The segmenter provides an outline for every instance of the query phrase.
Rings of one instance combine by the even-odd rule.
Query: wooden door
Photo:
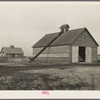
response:
[[[77,46],[72,46],[72,62],[78,62],[78,51],[79,47]]]
[[[91,47],[86,47],[86,62],[89,63],[91,62],[91,53],[92,55],[91,51]]]

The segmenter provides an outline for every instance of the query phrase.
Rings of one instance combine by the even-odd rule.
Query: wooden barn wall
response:
[[[2,53],[1,52],[1,57],[6,57],[6,54]]]
[[[12,58],[12,54],[6,54],[7,59],[8,58]]]
[[[17,58],[22,58],[23,56],[23,54],[15,54],[14,57]]]
[[[73,42],[72,46],[73,45],[76,46],[74,45],[78,46],[82,46],[93,47],[97,47],[96,43],[94,41],[91,37],[86,30]]]
[[[35,61],[41,63],[41,64],[43,63],[47,64],[45,63],[50,64],[69,64],[70,63],[70,59],[66,57],[39,57],[35,59]]]
[[[51,46],[53,47],[49,47],[42,52],[42,54],[58,54],[69,53],[69,46]],[[41,48],[33,48],[33,54],[37,54],[43,47],[39,47]]]
[[[3,49],[2,48],[0,55],[1,53],[1,57],[6,57],[6,54],[5,54]]]
[[[92,62],[96,62],[98,58],[97,57],[97,52],[98,54],[97,47],[92,47]]]
[[[23,56],[23,54],[14,54],[14,58],[22,58]],[[6,54],[6,57],[9,58],[13,58],[13,55],[11,54]]]
[[[86,49],[86,61],[88,64],[89,62],[96,62],[98,60],[98,57],[97,57],[98,51],[97,50],[98,49],[97,47],[87,47],[85,48]],[[75,62],[73,61],[74,58],[73,55],[76,55],[77,56],[77,58],[75,58],[75,61],[78,62],[78,60],[79,58],[78,58],[78,55],[76,51],[75,52],[73,52],[73,50],[72,50],[72,62]],[[91,53],[89,58],[89,51],[87,52],[87,50],[89,50],[88,48],[90,48],[91,49],[91,52],[90,52]],[[78,47],[77,45],[76,47]],[[74,46],[71,46],[74,47]],[[75,52],[76,52],[76,53]],[[77,58],[78,58],[78,59]]]
[[[48,47],[42,54],[41,53],[37,59],[39,62],[43,62],[52,63],[59,63],[63,64],[71,62],[70,61],[70,46],[51,46],[53,47]],[[33,56],[34,56],[43,48],[34,48],[33,51]]]
[[[73,43],[72,45],[78,46],[91,47],[91,51],[92,49],[91,54],[91,58],[92,62],[98,61],[97,60],[97,46],[93,39],[91,37],[88,33],[87,31],[84,31]]]

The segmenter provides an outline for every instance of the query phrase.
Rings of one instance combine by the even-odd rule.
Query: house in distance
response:
[[[42,50],[46,45],[47,47],[47,44],[60,34],[62,34],[57,38],[56,38],[54,42],[49,45],[50,46],[46,48],[36,59],[36,60],[46,62],[53,63],[57,63],[55,64],[59,63],[62,64],[73,63],[80,62],[89,63],[96,62],[97,60],[97,54],[98,46],[99,46],[95,39],[93,37],[90,33],[87,28],[81,28],[70,30],[68,29],[70,28],[68,24],[67,24],[60,26],[61,31],[59,32],[54,33],[50,34],[47,34],[42,38],[35,44],[33,46],[33,56],[34,56],[39,53],[41,49]]]
[[[11,47],[3,47],[1,50],[1,57],[14,58],[22,58],[24,54],[23,50],[20,48],[14,47],[14,45],[9,46]]]

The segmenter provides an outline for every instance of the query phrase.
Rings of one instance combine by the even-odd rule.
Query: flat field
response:
[[[29,65],[14,63],[0,63],[0,90],[100,90],[100,64],[84,64],[62,65],[56,66],[58,65],[35,65],[29,64]]]

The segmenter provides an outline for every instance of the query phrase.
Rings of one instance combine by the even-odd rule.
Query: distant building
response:
[[[53,41],[53,43],[49,45],[50,46],[46,48],[36,59],[37,60],[38,60],[51,63],[57,63],[64,64],[62,63],[66,64],[69,63],[82,62],[89,63],[97,61],[97,49],[99,45],[98,44],[95,40],[90,33],[87,28],[81,28],[70,30],[69,29],[69,25],[67,24],[60,26],[61,32],[51,33],[53,34],[47,34],[35,44],[33,46],[33,56],[34,56],[40,52],[40,50],[41,50],[46,46],[55,38],[55,41]],[[60,36],[58,35],[60,34],[61,34]],[[59,36],[58,38],[57,36]],[[57,37],[56,39],[55,37],[56,37]]]
[[[23,50],[21,48],[17,48],[12,45],[9,47],[3,47],[1,50],[1,57],[14,58],[22,58],[24,54]]]

